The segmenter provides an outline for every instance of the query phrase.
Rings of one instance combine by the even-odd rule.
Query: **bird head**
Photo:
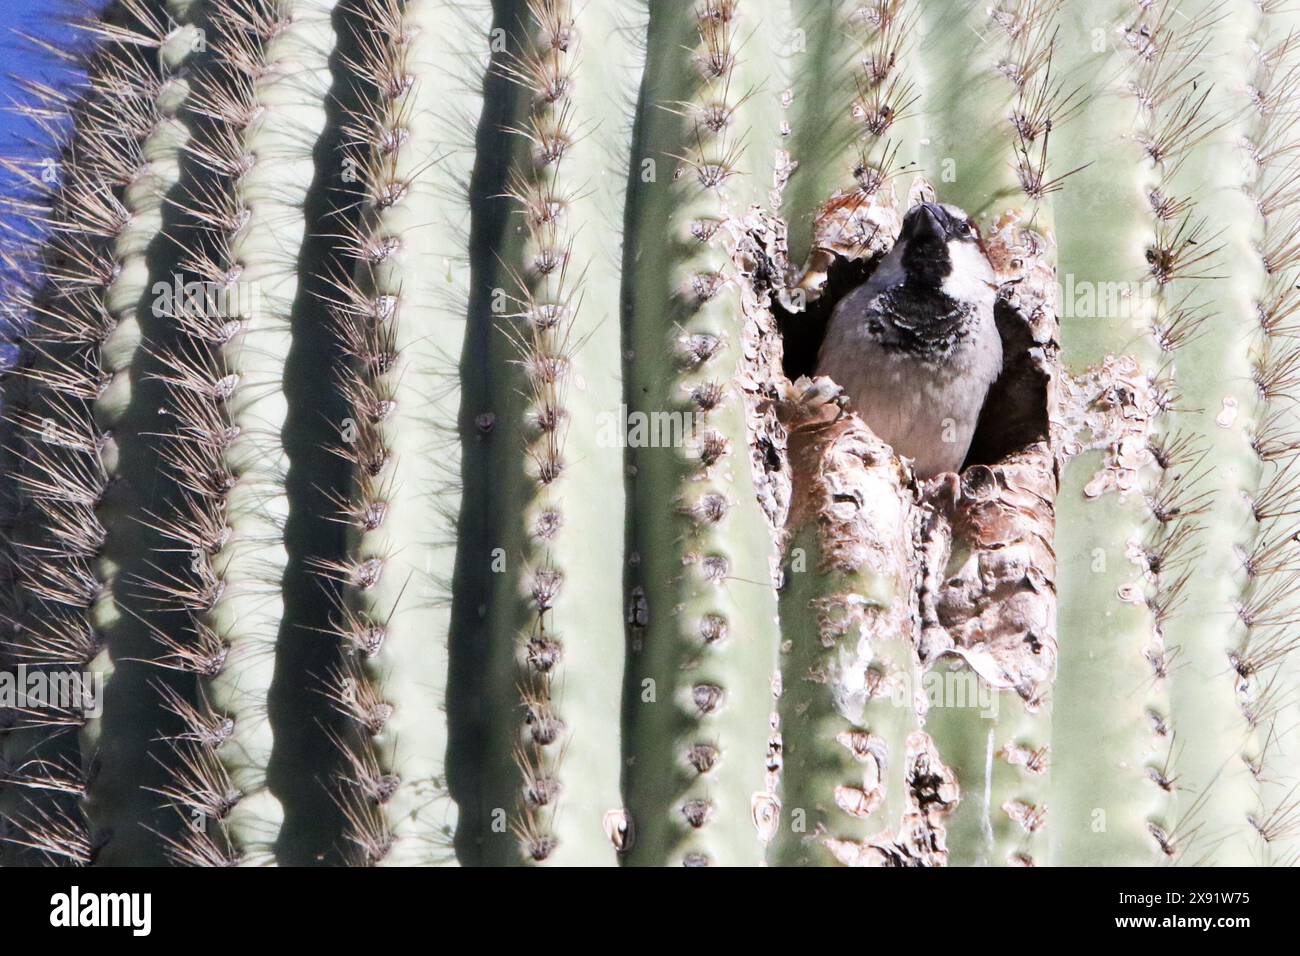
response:
[[[925,202],[912,207],[905,215],[898,240],[902,268],[910,281],[938,285],[953,271],[954,263],[962,263],[974,254],[982,256],[979,246],[979,233],[974,221],[961,209],[955,206],[930,202]]]

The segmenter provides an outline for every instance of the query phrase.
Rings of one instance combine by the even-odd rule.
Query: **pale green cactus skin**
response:
[[[18,161],[8,210],[42,228],[4,254],[25,277],[4,305],[28,319],[18,367],[4,376],[0,439],[0,675],[90,673],[102,679],[101,705],[0,709],[0,863],[7,865],[1282,865],[1296,863],[1300,680],[1295,647],[1296,267],[1300,211],[1293,116],[1296,14],[1249,0],[1005,0],[604,0],[117,0],[88,28],[87,91],[30,90],[35,112],[71,116],[52,182]],[[953,655],[928,660],[921,633],[922,537],[938,506],[857,418],[806,428],[810,409],[834,415],[824,384],[792,383],[782,374],[777,314],[795,322],[831,258],[822,227],[836,203],[880,207],[887,224],[928,188],[990,229],[1010,214],[1042,239],[1043,265],[1069,290],[1134,284],[1117,308],[1048,302],[1051,421],[1056,669],[1035,701],[993,686]],[[166,291],[196,281],[218,291],[216,305],[190,312]],[[948,675],[980,690],[976,701],[925,696]],[[870,235],[850,259],[887,249],[892,235]]]
[[[699,21],[668,4],[651,9],[647,70],[638,101],[639,151],[657,162],[656,178],[633,193],[626,258],[630,300],[629,408],[642,414],[671,409],[693,416],[695,446],[633,448],[631,546],[640,557],[628,578],[644,597],[644,623],[634,628],[625,706],[631,726],[626,779],[628,805],[638,833],[629,858],[634,864],[757,865],[764,855],[750,816],[754,793],[763,793],[779,635],[775,590],[770,585],[775,551],[768,526],[757,507],[748,462],[745,402],[736,379],[743,357],[738,300],[722,229],[702,240],[724,217],[760,200],[772,177],[778,117],[771,99],[743,95],[765,79],[758,72],[783,32],[782,21],[769,19],[782,5],[762,3],[754,12],[767,27],[755,36],[753,59],[731,61],[717,54],[734,46],[737,23]],[[682,339],[706,335],[714,345],[703,359],[683,348]],[[726,123],[714,131],[707,122],[707,109],[724,111]],[[717,384],[723,387],[707,400],[701,397]]]
[[[907,475],[890,459],[889,448],[860,426],[827,436],[819,455],[828,473],[811,496],[815,516],[792,537],[781,605],[783,630],[782,685],[778,706],[783,743],[779,825],[774,827],[768,861],[774,865],[821,865],[853,858],[861,845],[889,845],[905,827],[908,739],[922,727],[916,695],[921,685],[915,654],[898,614],[901,596],[912,586],[902,554],[910,534],[906,509],[898,503]],[[873,528],[872,548],[855,550],[846,531],[855,527]]]

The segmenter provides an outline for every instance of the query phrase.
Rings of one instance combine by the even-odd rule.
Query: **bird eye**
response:
[[[973,233],[972,226],[969,220],[965,220],[957,223],[957,234],[963,238],[969,238]]]

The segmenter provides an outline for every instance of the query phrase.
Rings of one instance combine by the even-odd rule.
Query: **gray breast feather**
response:
[[[879,310],[881,286],[869,281],[846,296],[835,308],[819,358],[818,374],[829,375],[847,394],[855,411],[897,454],[913,459],[918,476],[925,477],[958,470],[968,451],[987,391],[1002,369],[1002,346],[993,315],[994,296],[991,287],[974,302],[967,333],[946,354],[929,356],[892,348],[890,322]]]

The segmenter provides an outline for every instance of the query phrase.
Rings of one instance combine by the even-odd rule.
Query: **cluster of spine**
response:
[[[791,252],[795,266],[802,266],[815,237],[817,216],[823,203],[837,196],[843,204],[865,205],[903,171],[918,171],[916,155],[920,134],[917,82],[912,75],[920,8],[908,0],[873,0],[869,3],[797,3],[794,17],[807,48],[791,52],[793,83],[785,98],[792,121],[789,131],[790,182],[783,192],[783,207],[789,223]],[[863,258],[877,251],[881,240],[864,224],[855,239],[859,248],[842,250]]]
[[[106,653],[100,613],[111,601],[113,566],[103,558],[110,531],[118,523],[111,492],[118,450],[114,433],[126,403],[130,362],[140,335],[132,310],[142,290],[139,267],[157,197],[149,173],[148,142],[162,121],[158,103],[164,81],[158,54],[168,35],[163,17],[141,0],[119,3],[115,21],[84,24],[96,43],[88,55],[85,91],[74,97],[34,81],[24,84],[33,101],[24,109],[54,142],[67,142],[56,159],[4,165],[33,188],[33,197],[6,200],[6,209],[49,237],[38,255],[31,255],[32,237],[22,236],[4,255],[6,266],[23,280],[7,289],[6,313],[25,316],[19,360],[4,382],[4,516],[0,594],[0,658],[17,679],[19,666],[47,680],[50,695],[63,680],[63,699],[28,702],[0,715],[0,796],[8,851],[23,847],[49,862],[90,864],[109,835],[97,830],[87,813],[93,796],[98,720],[68,690],[99,691],[89,680]]]
[[[904,68],[912,42],[911,37],[918,19],[915,7],[906,0],[875,0],[853,11],[849,18],[849,31],[860,47],[856,57],[855,95],[849,113],[856,126],[855,149],[856,159],[852,167],[853,178],[864,197],[874,195],[895,173],[898,145],[890,138],[897,125],[915,112],[918,95],[915,84]]]
[[[241,382],[223,350],[244,331],[245,316],[227,314],[218,302],[168,302],[163,314],[178,332],[176,348],[157,354],[164,371],[157,373],[169,388],[168,414],[176,426],[161,444],[161,454],[181,492],[160,530],[186,558],[177,571],[163,570],[151,588],[165,611],[181,611],[185,623],[175,634],[155,624],[161,659],[200,678],[199,698],[173,697],[170,704],[184,720],[186,730],[174,740],[176,776],[165,794],[190,825],[172,848],[176,860],[193,863],[232,864],[242,853],[225,832],[229,814],[242,796],[217,752],[229,743],[236,723],[250,718],[216,711],[207,697],[205,684],[228,667],[231,645],[215,626],[212,614],[225,594],[226,583],[220,569],[233,535],[227,516],[229,495],[238,480],[227,459],[228,450],[241,431],[234,423],[230,402]],[[251,165],[240,135],[258,111],[251,83],[257,69],[264,65],[262,40],[255,28],[233,19],[216,21],[201,88],[196,89],[187,109],[201,116],[199,127],[185,149],[216,171],[213,186],[191,184],[184,209],[203,232],[204,250],[195,250],[186,265],[187,277],[224,291],[238,280],[238,263],[229,245],[248,213],[235,198],[235,187]]]
[[[348,770],[336,782],[339,803],[346,820],[345,836],[354,863],[374,865],[389,856],[394,842],[393,798],[403,783],[381,743],[395,709],[383,686],[386,669],[381,661],[388,637],[388,622],[396,607],[382,604],[391,598],[379,586],[392,575],[387,533],[397,463],[387,427],[396,413],[400,363],[397,337],[403,302],[398,238],[386,228],[385,216],[410,196],[411,142],[417,81],[409,69],[413,37],[400,0],[386,0],[351,25],[355,41],[350,69],[370,86],[350,122],[345,167],[361,212],[344,240],[345,258],[328,304],[343,356],[337,386],[347,402],[348,415],[340,425],[341,439],[333,450],[349,464],[351,487],[334,497],[334,518],[348,528],[349,554],[342,560],[316,558],[316,565],[337,605],[330,625],[342,652],[341,662],[328,679],[326,694],[347,721],[351,733],[338,739]]]
[[[987,726],[981,748],[980,733],[971,735],[976,763],[982,763],[983,791],[978,793],[976,781],[964,776],[968,806],[978,803],[982,822],[973,857],[996,865],[1033,866],[1044,859],[1048,830],[1047,795],[1050,783],[1052,706],[1050,689],[1024,702],[1016,694],[1001,691],[997,716],[981,714],[975,724]],[[1011,101],[1003,125],[1014,152],[1011,165],[1024,200],[1032,206],[1031,225],[1041,234],[1052,233],[1052,194],[1059,191],[1074,170],[1058,173],[1048,161],[1051,130],[1060,128],[1077,108],[1079,93],[1052,77],[1058,31],[1057,18],[1062,0],[1020,0],[995,6],[988,11],[990,29],[1002,49],[993,68],[1010,85]],[[963,853],[971,849],[953,825],[951,843],[955,862],[971,862]],[[1046,308],[1054,310],[1057,304],[1048,301]],[[948,756],[940,739],[940,752]]]
[[[1004,42],[1004,51],[995,68],[1012,85],[1013,95],[1010,117],[1014,147],[1014,170],[1022,192],[1037,207],[1044,199],[1063,188],[1065,179],[1079,168],[1059,173],[1049,165],[1049,145],[1051,133],[1075,113],[1081,104],[1082,86],[1068,86],[1052,74],[1059,29],[1056,16],[1065,0],[1017,0],[988,9],[990,24]]]
[[[325,491],[329,516],[347,532],[343,553],[311,559],[319,583],[334,607],[327,630],[340,652],[323,691],[343,725],[328,734],[344,756],[343,769],[327,784],[344,820],[344,859],[360,865],[443,865],[454,860],[451,846],[459,817],[448,786],[450,610],[459,493],[460,399],[455,358],[466,343],[466,301],[469,297],[465,192],[473,159],[473,112],[480,107],[481,50],[489,19],[483,6],[434,0],[383,0],[356,11],[342,34],[339,60],[348,75],[365,79],[343,120],[344,151],[338,169],[345,200],[331,215],[338,222],[340,259],[324,294],[340,357],[335,380],[344,410],[331,451],[348,465],[345,485]]]
[[[1057,549],[1061,559],[1059,625],[1061,655],[1053,698],[1052,769],[1049,800],[1053,814],[1051,863],[1079,865],[1111,860],[1150,865],[1163,859],[1151,828],[1169,826],[1174,794],[1153,780],[1149,768],[1166,767],[1170,752],[1168,687],[1154,672],[1160,598],[1148,600],[1149,578],[1132,563],[1159,534],[1140,469],[1150,458],[1144,434],[1111,449],[1128,469],[1098,498],[1095,457],[1081,454],[1063,470],[1058,509]],[[1128,63],[1127,40],[1145,37],[1164,8],[1121,4],[1094,14],[1074,5],[1067,7],[1066,30],[1094,38],[1090,45],[1061,44],[1058,51],[1065,75],[1086,71],[1119,75],[1079,107],[1077,121],[1064,132],[1061,147],[1075,156],[1085,150],[1093,161],[1071,186],[1054,197],[1062,278],[1066,289],[1092,282],[1098,288],[1124,283],[1143,292],[1119,297],[1120,314],[1076,312],[1076,302],[1062,302],[1062,344],[1068,372],[1077,376],[1110,363],[1116,354],[1130,355],[1142,385],[1134,395],[1123,382],[1114,383],[1094,407],[1134,408],[1139,421],[1154,421],[1166,403],[1164,390],[1152,381],[1163,358],[1149,330],[1154,309],[1145,299],[1150,271],[1143,257],[1155,233],[1146,200],[1159,174],[1134,127],[1134,92],[1150,85],[1150,70],[1143,81],[1142,59]],[[1168,84],[1168,71],[1187,64],[1177,55],[1154,60],[1159,83]],[[1145,94],[1137,94],[1140,129],[1159,129]],[[1109,518],[1106,530],[1091,528],[1085,516],[1104,502]],[[1104,643],[1098,643],[1098,612],[1105,607]],[[1114,741],[1109,753],[1098,753],[1098,740]],[[1096,151],[1101,143],[1116,143],[1114,150]],[[1183,486],[1174,482],[1169,492],[1179,494]]]
[[[1101,136],[1122,135],[1127,158],[1117,178],[1098,186],[1090,173],[1080,187],[1099,189],[1098,206],[1121,202],[1129,216],[1107,215],[1090,237],[1074,230],[1070,217],[1088,218],[1074,198],[1061,215],[1065,263],[1078,261],[1089,281],[1127,279],[1131,290],[1116,304],[1123,312],[1085,329],[1086,316],[1067,326],[1064,343],[1077,366],[1127,351],[1143,372],[1139,404],[1151,424],[1145,439],[1128,439],[1116,450],[1130,471],[1114,509],[1124,540],[1122,583],[1116,584],[1112,548],[1082,549],[1061,608],[1074,621],[1061,646],[1087,631],[1077,607],[1108,598],[1114,608],[1113,643],[1105,655],[1105,668],[1135,691],[1102,714],[1082,696],[1098,670],[1075,651],[1063,663],[1054,743],[1063,777],[1053,788],[1057,802],[1069,805],[1070,824],[1058,846],[1060,863],[1115,859],[1136,863],[1245,861],[1253,852],[1248,820],[1257,814],[1258,792],[1248,769],[1258,749],[1231,674],[1246,629],[1238,619],[1248,581],[1254,522],[1249,510],[1262,470],[1249,442],[1255,402],[1233,383],[1249,381],[1255,344],[1241,329],[1259,301],[1262,277],[1250,254],[1255,217],[1234,171],[1241,168],[1239,143],[1248,130],[1229,92],[1248,85],[1240,55],[1253,14],[1243,6],[1187,3],[1125,5],[1108,37],[1126,64],[1123,89],[1114,94],[1137,118],[1118,121],[1093,114]],[[1098,717],[1097,731],[1116,741],[1091,800],[1081,798],[1089,738],[1078,726]],[[1101,158],[1098,176],[1116,177],[1118,154]],[[1062,529],[1072,540],[1077,533],[1074,508],[1062,513]],[[1096,487],[1074,500],[1086,511]]]
[[[1245,632],[1239,644],[1228,651],[1238,704],[1251,736],[1241,755],[1260,790],[1260,807],[1247,817],[1263,844],[1255,862],[1273,865],[1295,865],[1300,834],[1300,805],[1296,801],[1297,773],[1293,754],[1296,720],[1294,637],[1296,614],[1293,595],[1298,566],[1294,522],[1298,491],[1293,472],[1300,453],[1300,438],[1294,432],[1297,352],[1295,316],[1300,304],[1297,277],[1300,255],[1295,239],[1300,227],[1300,204],[1295,107],[1300,49],[1294,32],[1294,21],[1276,4],[1265,4],[1252,41],[1254,74],[1247,90],[1254,110],[1246,141],[1251,166],[1245,190],[1260,218],[1257,251],[1266,278],[1256,304],[1261,333],[1253,376],[1259,395],[1249,443],[1267,480],[1249,503],[1259,527],[1244,560],[1247,582],[1237,610]]]
[[[212,5],[204,22],[206,55],[186,108],[194,133],[185,150],[194,162],[176,204],[198,236],[181,265],[185,282],[204,291],[164,306],[174,341],[150,344],[168,395],[164,412],[174,426],[158,446],[179,492],[156,524],[169,542],[140,588],[158,606],[160,662],[198,677],[198,695],[168,694],[166,705],[185,725],[174,738],[169,782],[158,788],[188,824],[166,840],[174,859],[193,864],[231,864],[268,858],[283,814],[265,779],[273,745],[267,704],[283,603],[279,590],[284,570],[285,477],[283,367],[289,344],[288,323],[296,286],[292,248],[302,241],[302,202],[324,90],[312,88],[323,69],[329,41],[328,2],[240,0]]]
[[[746,401],[736,379],[749,345],[727,243],[726,216],[772,181],[778,119],[750,88],[761,81],[748,69],[770,70],[759,43],[784,37],[780,22],[764,22],[764,4],[709,0],[693,5],[693,20],[669,8],[651,11],[649,61],[638,117],[638,141],[659,167],[676,167],[650,184],[639,184],[632,202],[636,225],[624,276],[633,283],[628,406],[641,414],[673,413],[691,423],[691,440],[679,446],[631,449],[634,552],[628,615],[632,657],[627,691],[632,729],[627,794],[638,837],[629,859],[635,864],[756,865],[772,832],[772,779],[780,770],[779,742],[769,731],[770,683],[777,664],[776,602],[771,583],[772,535],[766,519],[754,506]]]
[[[1227,226],[1240,212],[1223,161],[1232,124],[1205,73],[1211,59],[1233,45],[1235,23],[1223,22],[1225,10],[1211,5],[1197,11],[1187,5],[1144,8],[1122,36],[1130,64],[1128,89],[1138,114],[1136,137],[1146,156],[1144,191],[1151,233],[1145,250],[1151,331],[1159,352],[1159,368],[1151,369],[1160,415],[1150,449],[1156,472],[1144,495],[1150,513],[1149,536],[1135,546],[1132,557],[1139,565],[1152,627],[1143,655],[1150,669],[1146,703],[1156,757],[1145,765],[1146,788],[1173,798],[1171,807],[1147,820],[1148,833],[1164,858],[1192,863],[1229,860],[1247,845],[1232,838],[1221,852],[1217,841],[1238,836],[1223,829],[1246,769],[1233,752],[1247,744],[1245,727],[1227,728],[1220,722],[1233,691],[1228,676],[1213,671],[1230,663],[1225,656],[1214,662],[1213,644],[1237,642],[1230,616],[1244,582],[1231,557],[1249,542],[1241,536],[1246,507],[1238,488],[1250,488],[1254,475],[1234,472],[1237,461],[1251,473],[1247,435],[1236,420],[1215,421],[1223,407],[1190,408],[1187,395],[1206,395],[1215,382],[1232,387],[1223,370],[1246,359],[1249,343],[1229,331],[1247,311],[1256,273],[1244,267],[1227,283],[1220,273],[1227,253],[1247,257],[1249,246]],[[1209,714],[1220,736],[1212,743],[1200,733]],[[1219,66],[1212,76],[1225,90],[1237,82]],[[1208,573],[1227,590],[1190,584]],[[1230,405],[1249,404],[1243,396],[1230,398]]]
[[[501,247],[493,319],[495,381],[487,418],[499,456],[494,492],[511,494],[520,507],[498,519],[493,554],[480,556],[496,571],[486,695],[499,705],[487,716],[490,759],[484,771],[480,841],[487,862],[613,865],[632,844],[633,831],[619,791],[619,723],[624,659],[621,590],[608,588],[624,557],[621,431],[620,255],[626,183],[619,165],[630,156],[632,132],[626,121],[629,86],[640,77],[641,54],[630,38],[638,31],[613,9],[583,9],[583,30],[575,28],[576,6],[564,0],[530,0],[520,8],[497,66],[516,97],[504,144],[511,158],[505,185],[511,235]]]
[[[527,623],[514,639],[523,652],[517,665],[516,688],[522,707],[506,718],[523,716],[524,723],[510,758],[519,773],[519,799],[511,809],[513,830],[527,859],[538,863],[551,858],[559,843],[554,820],[561,798],[561,763],[572,731],[557,698],[570,662],[564,659],[564,640],[577,635],[560,633],[555,607],[562,591],[573,585],[557,562],[553,543],[566,522],[566,492],[573,485],[564,474],[572,462],[566,452],[566,436],[574,425],[566,394],[574,387],[573,353],[580,345],[576,330],[583,269],[571,260],[573,238],[569,210],[576,197],[572,149],[579,135],[573,90],[582,37],[575,28],[570,5],[562,0],[535,0],[529,4],[530,30],[520,40],[525,50],[508,68],[531,100],[520,133],[527,154],[508,186],[527,236],[524,253],[528,273],[518,278],[513,333],[527,387],[524,434],[526,482],[532,482],[529,525],[521,559],[526,567]]]

